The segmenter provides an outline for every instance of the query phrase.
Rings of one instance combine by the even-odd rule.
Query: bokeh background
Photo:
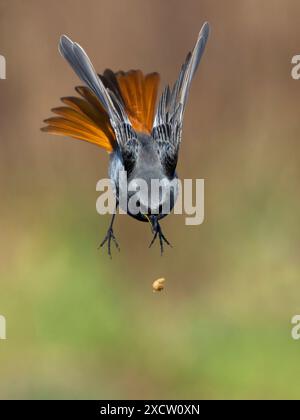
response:
[[[116,0],[112,2],[97,0],[0,0],[0,52],[7,59],[7,80],[0,80],[0,313],[7,318],[7,341],[0,341],[0,398],[142,399],[187,398],[298,398],[300,394],[299,343],[291,340],[291,318],[300,311],[299,221],[300,209],[299,185],[300,83],[291,78],[291,57],[300,53],[300,4],[298,0],[186,0]],[[60,97],[72,94],[78,79],[57,52],[58,37],[64,32],[85,47],[99,72],[108,67],[117,70],[135,68],[162,73],[162,85],[174,81],[188,50],[192,48],[204,20],[211,22],[212,31],[206,52],[193,85],[184,121],[184,134],[178,170],[182,178],[205,178],[205,224],[195,227],[185,226],[183,217],[173,215],[163,221],[164,231],[175,247],[160,257],[158,246],[148,250],[151,234],[149,227],[125,216],[119,216],[114,229],[122,249],[110,260],[105,251],[98,251],[97,246],[106,231],[110,216],[98,216],[95,210],[96,182],[107,174],[107,155],[103,150],[88,144],[41,133],[42,120],[50,115],[50,108],[58,105]],[[167,279],[165,292],[153,294],[152,281],[162,275]]]

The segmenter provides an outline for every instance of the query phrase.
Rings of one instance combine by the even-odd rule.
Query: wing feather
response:
[[[159,82],[159,75],[155,73],[144,75],[140,70],[114,73],[110,70],[106,70],[103,75],[98,75],[95,71],[90,59],[80,45],[71,41],[66,35],[60,38],[59,51],[68,62],[79,77],[87,86],[77,86],[76,90],[80,97],[65,97],[61,99],[65,106],[58,107],[51,110],[58,116],[45,119],[46,126],[42,130],[49,133],[65,135],[91,142],[111,151],[118,147],[126,155],[126,146],[130,147],[130,141],[136,138],[135,130],[150,133],[152,129]]]
[[[168,175],[173,176],[176,168],[178,156],[179,146],[181,141],[183,117],[192,80],[195,74],[204,51],[209,35],[209,24],[205,23],[202,27],[199,33],[196,44],[192,52],[189,52],[183,65],[182,66],[177,80],[171,90],[168,85],[164,90],[160,98],[155,117],[152,135],[157,142],[161,159]]]

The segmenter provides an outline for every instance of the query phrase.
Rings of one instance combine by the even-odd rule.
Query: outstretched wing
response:
[[[105,87],[101,79],[97,74],[89,58],[81,46],[73,42],[63,34],[60,41],[59,48],[61,54],[69,63],[78,76],[89,88],[100,102],[101,105],[107,113],[108,117],[116,138],[118,145],[121,149],[127,146],[127,142],[128,142],[136,137],[123,105],[114,93]]]
[[[154,112],[160,76],[156,73],[145,75],[139,70],[132,70],[126,73],[122,72],[114,73],[110,70],[106,70],[103,75],[97,75],[85,51],[77,44],[73,42],[66,36],[62,36],[58,47],[61,53],[87,87],[77,87],[76,91],[80,94],[81,98],[72,97],[62,98],[63,103],[68,106],[59,107],[52,110],[58,116],[49,118],[45,121],[48,125],[42,128],[42,131],[60,135],[64,135],[94,143],[110,152],[118,146],[125,158],[133,160],[136,152],[136,131],[146,132],[150,134],[153,126]]]
[[[204,51],[209,34],[209,24],[205,23],[200,32],[195,46],[192,52],[188,54],[186,60],[181,69],[178,79],[172,88],[166,87],[161,96],[155,118],[152,134],[153,138],[158,142],[160,156],[167,173],[169,176],[173,176],[177,163],[179,146],[181,141],[182,125],[184,112],[192,80],[198,67],[199,63]]]

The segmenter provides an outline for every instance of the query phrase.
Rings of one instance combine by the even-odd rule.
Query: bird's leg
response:
[[[164,249],[164,243],[165,243],[171,247],[173,247],[172,246],[166,238],[163,233],[160,225],[156,218],[155,219],[152,226],[154,235],[152,240],[149,246],[149,248],[151,247],[157,238],[158,236],[160,244],[161,254],[162,256]]]
[[[111,220],[107,233],[104,239],[98,247],[98,249],[99,249],[105,245],[107,241],[108,249],[108,253],[111,258],[112,258],[111,251],[111,241],[113,241],[117,249],[120,251],[120,248],[116,239],[113,232],[113,224],[115,219],[116,213],[114,213]],[[117,210],[117,207],[116,208]]]

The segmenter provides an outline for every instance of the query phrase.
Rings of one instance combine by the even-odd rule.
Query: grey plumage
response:
[[[65,34],[60,38],[59,49],[61,54],[69,63],[78,76],[91,90],[99,100],[109,116],[111,124],[115,132],[117,141],[120,147],[124,147],[127,141],[132,138],[132,128],[129,120],[124,108],[123,104],[119,101],[118,97],[105,88],[101,79],[97,74],[88,56],[80,45],[71,41]]]
[[[196,72],[205,48],[209,34],[209,24],[205,23],[200,31],[197,41],[192,53],[188,53],[186,60],[181,69],[179,76],[172,89],[167,85],[160,98],[154,122],[152,136],[158,142],[161,158],[167,170],[168,175],[172,176],[176,168],[178,157],[179,146],[181,142],[183,117],[192,80]]]
[[[197,69],[205,48],[209,33],[209,24],[205,23],[200,32],[195,46],[192,52],[188,54],[177,79],[172,88],[168,86],[163,90],[158,104],[151,135],[135,131],[126,112],[126,108],[114,73],[109,70],[104,71],[103,77],[98,75],[86,53],[78,44],[71,41],[67,36],[63,35],[60,41],[59,50],[62,55],[69,63],[78,76],[96,96],[107,113],[117,141],[117,147],[111,155],[109,169],[109,175],[115,186],[117,201],[120,193],[119,174],[121,170],[127,171],[128,183],[136,179],[143,179],[151,190],[151,179],[166,180],[166,189],[172,185],[170,192],[171,210],[176,200],[177,192],[173,187],[177,180],[176,167],[178,158],[179,146],[181,142],[183,117],[192,80]],[[163,242],[169,243],[162,233],[158,220],[167,214],[160,213],[152,217],[152,211],[161,209],[168,195],[165,190],[147,210],[146,215],[142,213],[130,215],[141,221],[149,221],[150,216],[155,235],[154,240],[159,236],[161,250]],[[111,239],[115,240],[111,224],[108,234],[102,244],[108,241],[109,251]],[[145,198],[141,195],[140,200],[142,205]]]

